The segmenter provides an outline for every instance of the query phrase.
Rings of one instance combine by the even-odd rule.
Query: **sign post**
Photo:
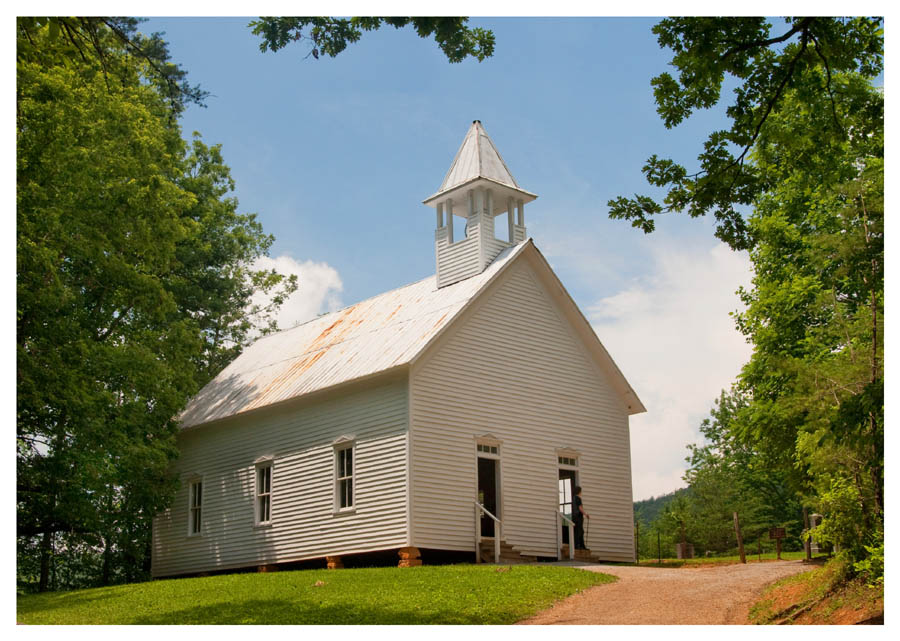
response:
[[[777,559],[781,561],[781,541],[785,536],[785,528],[781,527],[777,527],[769,529],[769,538],[776,540],[776,545]]]
[[[811,556],[811,540],[809,539],[808,532],[810,529],[810,524],[807,509],[805,506],[803,509],[804,533],[804,543],[805,558],[806,562],[810,562],[812,557]]]

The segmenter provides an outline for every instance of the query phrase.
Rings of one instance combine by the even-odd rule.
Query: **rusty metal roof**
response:
[[[179,417],[183,427],[191,427],[267,406],[410,363],[492,278],[531,242],[525,241],[503,251],[481,274],[438,289],[435,276],[382,294],[338,311],[324,315],[293,328],[260,338],[251,345],[193,398]]]

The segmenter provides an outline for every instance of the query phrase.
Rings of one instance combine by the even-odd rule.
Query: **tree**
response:
[[[673,50],[672,64],[678,71],[678,79],[665,72],[652,80],[657,109],[667,128],[675,127],[696,111],[718,105],[726,75],[737,81],[733,102],[725,109],[731,128],[710,133],[698,158],[699,168],[694,174],[673,160],[651,156],[642,170],[650,185],[668,190],[661,203],[649,196],[619,197],[609,201],[610,218],[627,220],[648,234],[655,228],[653,217],[662,213],[687,211],[693,218],[712,212],[718,221],[716,237],[736,249],[748,249],[756,241],[738,207],[753,204],[759,196],[774,186],[770,178],[748,159],[765,131],[769,118],[785,112],[785,98],[791,90],[822,103],[837,130],[847,132],[837,112],[835,78],[840,72],[854,72],[869,80],[883,71],[883,31],[881,18],[842,18],[808,17],[786,18],[784,30],[774,32],[765,18],[665,18],[653,28],[660,46]]]
[[[738,512],[745,538],[758,538],[772,526],[786,527],[790,536],[800,534],[802,529],[801,511],[803,507],[797,495],[805,475],[793,466],[793,459],[779,455],[775,458],[755,447],[752,441],[741,440],[736,436],[738,416],[750,405],[747,396],[735,388],[728,392],[723,391],[707,419],[699,426],[706,442],[702,445],[689,445],[689,468],[684,477],[690,486],[695,518],[695,541],[701,549],[724,552],[735,547],[733,513]]]
[[[718,103],[726,73],[736,82],[734,102],[725,110],[732,126],[709,134],[694,175],[673,161],[652,156],[643,170],[651,185],[668,189],[661,204],[644,195],[610,201],[610,217],[630,220],[646,232],[653,231],[652,215],[685,209],[693,217],[712,212],[718,220],[716,235],[735,249],[748,249],[754,270],[753,288],[739,291],[746,308],[735,320],[755,350],[739,376],[736,390],[743,399],[713,442],[739,444],[731,453],[763,461],[809,505],[829,510],[820,534],[843,544],[855,536],[858,543],[848,547],[851,558],[883,548],[883,264],[883,216],[884,100],[871,81],[883,70],[883,34],[881,18],[802,18],[789,18],[779,34],[762,18],[683,18],[662,20],[654,29],[661,46],[672,48],[678,79],[664,73],[653,80],[658,110],[668,128],[678,124],[695,111]],[[701,493],[704,477],[714,488],[727,454],[702,448],[693,450],[693,483]],[[752,215],[741,215],[741,205],[752,206]]]
[[[411,24],[421,38],[433,37],[452,64],[472,56],[480,62],[493,54],[495,40],[492,31],[479,28],[469,28],[466,24],[469,18],[459,17],[361,17],[345,18],[323,17],[263,17],[249,23],[253,34],[261,37],[260,50],[275,52],[295,41],[307,41],[310,46],[309,54],[318,59],[320,55],[336,56],[350,44],[358,41],[364,31],[376,30],[385,25],[399,29]]]
[[[857,74],[835,74],[833,99],[792,90],[785,98],[785,110],[770,119],[753,158],[759,172],[774,186],[756,201],[756,208],[747,225],[757,242],[751,253],[755,273],[752,290],[740,292],[747,309],[737,317],[738,325],[755,347],[750,362],[741,370],[740,385],[753,399],[737,422],[737,436],[767,452],[791,452],[795,466],[807,468],[806,490],[810,496],[847,496],[846,485],[851,484],[858,501],[863,532],[879,533],[883,517],[883,410],[884,260],[883,231],[883,94]],[[821,69],[806,72],[825,75]]]
[[[186,101],[201,99],[203,93],[185,84],[184,73],[170,63],[162,41],[139,35],[132,19],[21,18],[17,22],[17,502],[20,567],[33,568],[40,590],[49,588],[53,556],[65,556],[80,568],[69,573],[77,584],[132,580],[145,576],[149,559],[151,519],[170,501],[175,484],[167,469],[175,455],[176,416],[190,395],[242,348],[250,327],[244,314],[254,290],[277,289],[276,302],[296,286],[295,282],[250,266],[272,243],[251,214],[237,214],[237,201],[224,197],[232,183],[216,147],[208,148],[197,138],[188,151],[176,122]]]

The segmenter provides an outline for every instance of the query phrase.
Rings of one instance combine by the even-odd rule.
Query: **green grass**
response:
[[[692,559],[685,559],[663,558],[661,566],[657,558],[641,559],[640,566],[661,567],[676,567],[721,564],[727,564],[740,563],[740,556],[736,554],[735,555],[716,557],[700,557]],[[801,560],[806,557],[804,551],[782,551],[782,560]],[[766,552],[761,554],[761,558],[762,562],[778,560],[775,552]],[[756,553],[750,553],[748,549],[745,557],[748,563],[753,563],[757,562],[759,558]]]
[[[333,570],[308,570],[253,574],[236,574],[197,578],[165,580],[68,592],[20,596],[17,600],[17,621],[26,624],[511,624],[551,605],[557,600],[594,585],[612,582],[616,577],[571,568],[531,566],[450,565],[409,568],[372,568]]]

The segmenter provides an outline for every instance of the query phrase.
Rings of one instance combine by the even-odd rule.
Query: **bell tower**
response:
[[[423,201],[427,205],[435,208],[437,225],[435,239],[437,286],[442,287],[481,273],[504,248],[520,243],[526,239],[524,216],[524,205],[538,197],[520,188],[479,120],[475,120],[469,129],[438,192]]]

